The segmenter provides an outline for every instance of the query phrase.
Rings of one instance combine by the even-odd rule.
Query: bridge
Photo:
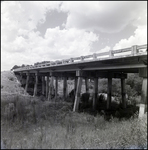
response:
[[[91,55],[77,57],[61,60],[45,62],[38,63],[24,67],[18,68],[13,70],[15,74],[20,76],[21,78],[25,78],[25,91],[27,91],[29,84],[29,80],[32,75],[35,79],[34,86],[34,91],[33,96],[37,96],[38,86],[38,81],[41,77],[42,87],[42,94],[45,94],[49,101],[51,99],[51,93],[54,86],[53,82],[55,79],[55,97],[57,97],[58,89],[58,79],[62,77],[64,81],[63,84],[63,95],[65,99],[67,96],[67,80],[70,76],[75,79],[74,87],[76,91],[73,111],[78,111],[82,83],[82,79],[85,79],[86,89],[87,91],[88,87],[88,79],[94,79],[93,104],[93,109],[95,109],[98,92],[98,78],[107,78],[108,80],[107,106],[107,110],[110,108],[111,100],[112,82],[112,78],[117,78],[121,79],[121,86],[122,104],[123,108],[126,108],[125,80],[127,77],[127,73],[139,73],[139,76],[143,78],[142,88],[141,103],[143,104],[147,104],[147,44],[143,45],[135,45],[131,47],[117,50],[111,50],[107,52],[99,53],[95,53]],[[49,77],[50,79],[50,85],[49,82]],[[45,83],[45,78],[46,80],[46,86]]]

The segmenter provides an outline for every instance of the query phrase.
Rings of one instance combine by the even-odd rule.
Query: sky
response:
[[[83,56],[91,54],[130,47],[134,45],[140,45],[147,44],[147,1],[1,1],[1,71],[6,71],[11,69],[15,65],[21,66],[23,64],[28,65],[32,65],[37,62],[48,61],[53,61],[72,58],[73,57]]]

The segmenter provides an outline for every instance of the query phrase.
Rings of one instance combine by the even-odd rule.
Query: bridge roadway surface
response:
[[[68,72],[73,74],[74,75],[75,75],[77,70],[82,70],[91,72],[95,71],[102,72],[113,72],[132,73],[138,73],[140,68],[146,68],[147,66],[147,50],[143,52],[140,53],[140,50],[143,49],[147,49],[147,44],[145,45],[137,46],[131,46],[133,47],[117,50],[101,53],[85,56],[78,57],[65,60],[52,62],[43,64],[42,63],[38,65],[34,66],[30,66],[21,68],[14,69],[14,72],[25,73],[34,73],[38,72],[40,74],[45,74],[51,72]],[[101,56],[107,56],[103,58],[97,58]],[[115,54],[119,54],[118,56]],[[130,52],[127,54],[125,53]]]

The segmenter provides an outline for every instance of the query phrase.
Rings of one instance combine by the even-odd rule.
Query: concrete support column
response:
[[[27,93],[29,82],[29,73],[26,73],[27,76],[25,89],[25,93]]]
[[[89,89],[88,84],[88,78],[86,76],[85,81],[86,93]]]
[[[23,76],[21,72],[20,75],[20,83],[22,83]]]
[[[57,99],[58,89],[58,77],[55,77],[55,99]]]
[[[47,75],[46,78],[46,99],[48,97],[49,85],[49,75]]]
[[[54,81],[54,77],[52,76],[51,75],[49,88],[48,95],[48,101],[52,99],[51,95],[52,95],[54,87],[53,83]]]
[[[35,75],[35,81],[34,92],[33,97],[37,95],[37,91],[38,79],[38,72],[36,72]]]
[[[79,107],[80,98],[81,94],[80,96],[81,92],[82,82],[82,70],[77,70],[76,72],[76,76],[78,76],[78,81],[76,91],[75,99],[73,111],[76,112],[74,111],[78,111]]]
[[[142,85],[141,98],[141,103],[146,104],[147,104],[147,78],[145,77],[143,77]]]
[[[77,86],[78,78],[76,77],[75,76],[74,87],[75,92],[77,88]]]
[[[140,68],[139,71],[139,76],[142,77],[143,77],[142,85],[141,96],[141,103],[139,107],[139,117],[142,117],[145,112],[147,112],[147,68]]]
[[[96,76],[94,79],[94,91],[93,95],[94,93],[93,98],[93,110],[96,110],[96,105],[98,92],[98,78]]]
[[[67,96],[67,77],[64,77],[63,82],[63,94],[64,100]]]
[[[110,76],[108,79],[108,87],[107,100],[107,108],[108,110],[111,106],[111,98],[112,84],[112,78]]]
[[[42,95],[46,94],[45,93],[45,76],[42,76]]]
[[[122,102],[122,107],[125,108],[126,108],[126,98],[125,85],[125,78],[121,78],[121,88]]]

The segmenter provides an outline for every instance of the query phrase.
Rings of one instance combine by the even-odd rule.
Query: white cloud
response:
[[[93,42],[99,41],[99,37],[93,32],[93,28],[104,32],[113,32],[121,30],[127,23],[131,22],[138,27],[133,38],[132,36],[128,39],[124,39],[119,42],[115,47],[115,48],[124,46],[129,44],[130,46],[137,42],[142,44],[147,40],[147,36],[144,34],[147,33],[146,28],[142,28],[145,26],[145,19],[146,15],[142,16],[145,12],[141,9],[148,6],[143,6],[143,2],[118,2],[75,2],[37,1],[4,1],[1,5],[1,47],[1,69],[6,70],[11,69],[14,65],[31,64],[42,61],[51,60],[61,59],[85,55],[87,55],[91,53],[92,46]],[[40,36],[40,32],[35,30],[39,23],[44,23],[46,19],[46,13],[53,10],[64,11],[68,12],[68,16],[67,21],[65,24],[66,28],[62,30],[58,27],[52,28],[48,28],[45,33],[44,37]],[[107,51],[111,48],[107,46],[99,52]],[[137,18],[135,17],[137,14]]]
[[[140,45],[147,44],[147,26],[140,26],[135,30],[134,35],[131,36],[127,39],[123,39],[118,42],[113,48],[114,50],[116,49],[120,49],[130,47],[134,45]]]
[[[130,23],[135,25],[139,23],[138,19],[139,19],[141,24],[141,20],[146,20],[146,16],[145,15],[147,11],[147,7],[146,3],[148,2],[138,1],[101,1],[93,2],[95,1],[80,2],[78,1],[68,2],[67,1],[62,3],[61,8],[62,11],[65,11],[69,13],[65,27],[68,28],[74,27],[82,29],[93,30],[95,29],[99,31],[110,33],[118,32],[122,30],[126,25]],[[145,23],[147,22],[142,22]]]
[[[108,46],[107,46],[102,49],[96,52],[97,53],[108,52],[111,48]]]

